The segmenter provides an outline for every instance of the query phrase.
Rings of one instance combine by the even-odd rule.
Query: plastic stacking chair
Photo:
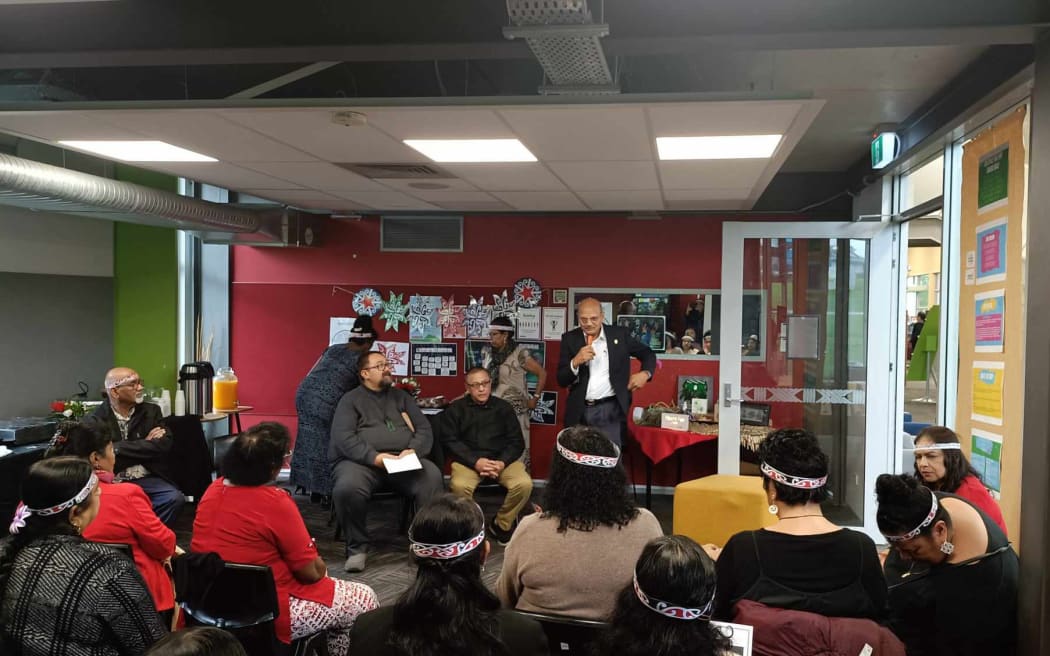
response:
[[[601,633],[609,628],[607,623],[558,615],[553,615],[522,611],[514,611],[520,615],[533,619],[540,623],[548,639],[550,655],[585,655],[590,653],[592,643],[597,640]]]
[[[275,621],[279,614],[277,594],[272,572],[268,566],[239,564],[226,562],[219,576],[195,599],[179,599],[187,626],[209,626],[226,630],[235,636],[251,656],[328,656],[327,637],[323,631],[295,641],[290,646],[278,641],[275,632]]]

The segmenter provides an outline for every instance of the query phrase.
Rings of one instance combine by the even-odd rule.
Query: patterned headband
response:
[[[930,490],[932,503],[930,511],[927,515],[917,527],[905,534],[901,535],[890,535],[884,534],[884,537],[890,542],[900,542],[909,540],[919,535],[923,529],[930,525],[937,513],[939,507],[936,495]]]
[[[352,329],[350,332],[350,337],[353,339],[361,339],[372,338],[376,336],[371,332],[356,332]]]
[[[710,619],[712,613],[715,596],[713,589],[710,599],[702,609],[690,608],[675,605],[649,596],[640,588],[637,577],[637,572],[633,577],[633,586],[636,594],[641,603],[651,610],[667,617],[680,620]]]
[[[81,503],[87,498],[98,483],[98,478],[93,472],[84,487],[72,498],[51,507],[40,509],[30,508],[23,503],[19,503],[12,522],[9,527],[9,533],[15,534],[26,525],[26,519],[32,515],[49,516],[57,514]]]
[[[615,451],[615,456],[604,456],[574,452],[563,446],[560,441],[563,433],[568,429],[564,429],[558,435],[556,439],[556,448],[559,454],[567,460],[582,465],[603,468],[612,468],[616,467],[621,453],[619,447],[611,443]]]
[[[488,324],[488,330],[495,330],[505,332],[513,333],[514,331],[513,326],[509,326],[497,324]]]
[[[116,388],[127,384],[133,381],[138,380],[138,376],[132,375],[130,376],[126,376],[111,383],[105,386],[107,390]]]
[[[817,478],[808,478],[795,476],[786,474],[774,468],[764,461],[760,466],[761,472],[773,480],[787,486],[802,489],[815,489],[823,487],[827,483],[828,475]]]
[[[957,442],[951,442],[949,443],[935,443],[933,444],[920,446],[916,445],[914,448],[915,451],[923,451],[938,450],[942,451],[947,450],[961,450],[962,448],[961,444]]]
[[[411,552],[417,557],[444,560],[455,559],[472,551],[482,544],[485,538],[485,528],[483,525],[480,532],[468,541],[445,544],[429,544],[412,541],[410,547]]]

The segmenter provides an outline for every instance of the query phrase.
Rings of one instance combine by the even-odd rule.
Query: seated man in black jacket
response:
[[[514,529],[519,514],[528,502],[532,491],[532,481],[520,458],[524,449],[524,442],[519,421],[510,402],[491,395],[491,378],[487,370],[477,366],[466,374],[466,395],[452,402],[441,416],[441,431],[445,448],[454,461],[451,468],[450,491],[471,498],[482,477],[495,480],[508,491],[504,502],[494,519],[487,523],[493,538],[502,545],[506,545]]]
[[[185,502],[184,494],[171,482],[171,466],[167,460],[172,447],[172,437],[161,423],[162,415],[159,407],[152,403],[143,403],[143,382],[133,369],[120,367],[109,370],[105,379],[107,402],[102,403],[86,421],[93,422],[112,439],[116,456],[115,470],[118,479],[140,485],[150,498],[154,511],[165,524],[171,525]]]

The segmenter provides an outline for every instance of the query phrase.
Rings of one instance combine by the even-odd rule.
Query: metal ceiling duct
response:
[[[235,233],[253,233],[259,231],[263,225],[261,213],[226,206],[186,197],[121,181],[117,181],[0,153],[0,202],[32,209],[41,209],[69,213],[87,213],[97,215],[101,218],[126,218],[140,215],[163,218],[175,223],[180,229],[217,231]],[[123,217],[105,217],[109,212]]]
[[[620,91],[608,64],[600,40],[609,34],[609,25],[595,22],[585,0],[506,0],[511,25],[502,30],[507,39],[524,38],[538,60],[551,84],[539,87],[540,94],[616,94]]]

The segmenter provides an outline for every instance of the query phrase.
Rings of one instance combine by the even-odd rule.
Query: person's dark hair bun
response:
[[[918,480],[913,477],[890,474],[883,474],[877,477],[875,488],[878,504],[886,503],[895,505],[908,504],[913,496],[918,492],[920,486]]]

